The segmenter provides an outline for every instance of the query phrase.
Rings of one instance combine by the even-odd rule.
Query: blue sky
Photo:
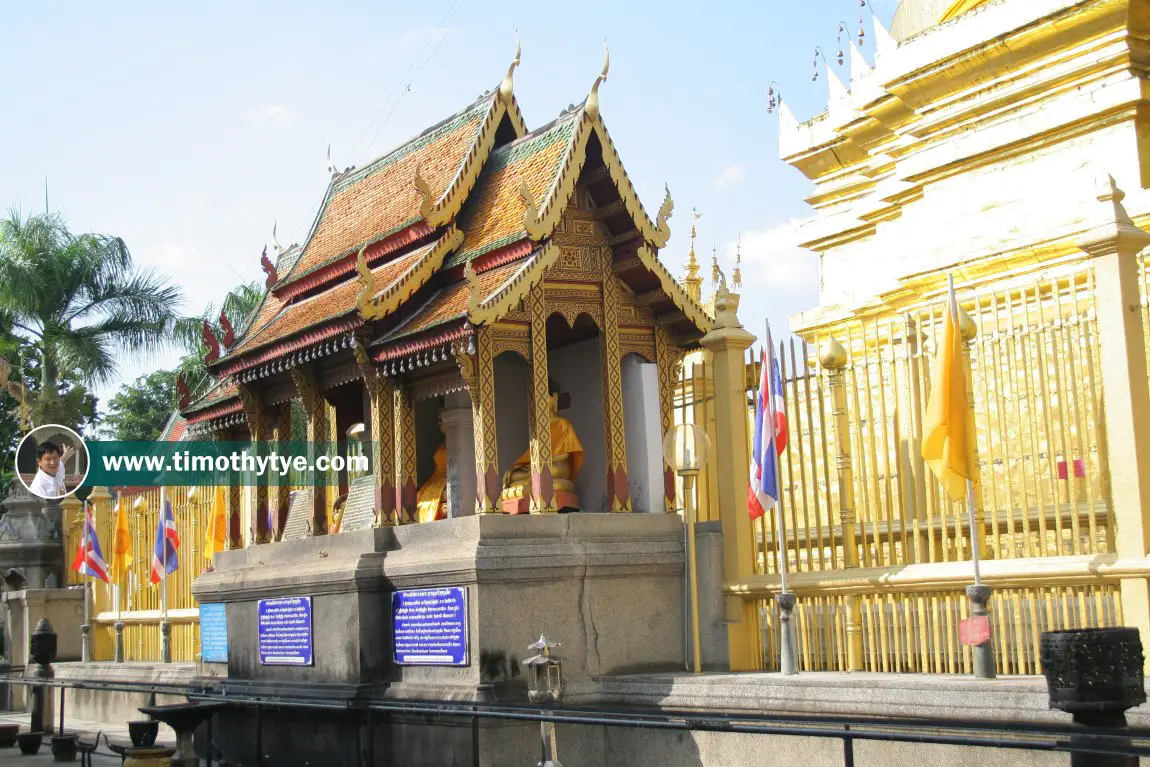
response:
[[[818,304],[815,257],[793,248],[792,223],[809,215],[809,182],[778,159],[776,117],[765,113],[765,91],[773,79],[800,120],[824,109],[826,78],[811,82],[813,47],[820,44],[833,63],[838,21],[857,32],[858,0],[766,0],[712,4],[500,2],[432,0],[409,4],[264,2],[4,4],[0,9],[0,66],[7,74],[0,131],[0,204],[41,212],[47,175],[51,208],[63,213],[73,230],[122,235],[137,261],[170,276],[185,292],[183,311],[193,315],[241,280],[262,279],[258,258],[276,220],[282,243],[303,239],[327,184],[325,153],[329,140],[336,165],[360,165],[499,84],[514,51],[513,30],[518,26],[524,51],[514,88],[530,127],[542,124],[585,96],[601,66],[603,37],[609,38],[612,70],[601,92],[603,115],[633,181],[652,215],[668,183],[676,203],[672,239],[661,257],[678,275],[685,260],[692,205],[701,210],[699,251],[707,277],[712,246],[730,275],[735,241],[742,234],[744,257],[743,323],[758,335],[765,316],[781,329],[790,313]],[[174,353],[147,360],[122,360],[123,380],[173,363]],[[889,24],[897,0],[870,0],[882,21]],[[873,37],[867,10],[865,56],[873,62]],[[102,401],[118,387],[101,389]]]

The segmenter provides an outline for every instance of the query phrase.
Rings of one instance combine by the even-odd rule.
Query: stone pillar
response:
[[[500,478],[497,442],[494,382],[494,361],[488,327],[477,329],[477,338],[468,342],[467,349],[460,349],[456,356],[463,380],[471,395],[473,419],[476,478],[477,513],[499,513]]]
[[[682,352],[670,343],[669,332],[658,324],[655,329],[656,347],[656,363],[658,367],[659,387],[659,403],[661,424],[660,453],[662,441],[674,426],[673,398],[676,386],[681,374],[682,366]],[[676,485],[674,470],[664,462],[663,471],[664,509],[668,513],[675,513],[679,507],[676,497]]]
[[[611,259],[605,257],[602,278],[603,300],[603,327],[601,331],[601,360],[603,379],[608,502],[610,512],[630,512],[632,508],[627,470],[622,390],[621,355],[618,326],[618,286]]]
[[[528,299],[530,326],[530,433],[531,490],[530,513],[554,513],[558,511],[555,503],[549,399],[549,385],[546,328],[547,312],[544,288],[541,283],[534,288]]]
[[[357,339],[353,348],[357,362],[364,378],[365,388],[368,396],[370,413],[371,463],[374,476],[374,505],[380,525],[390,525],[399,521],[393,518],[396,508],[395,477],[394,389],[391,379],[380,373],[378,368],[371,362],[362,343]]]
[[[395,493],[397,516],[401,524],[416,521],[417,464],[414,400],[402,384],[393,387],[395,463]]]
[[[309,443],[308,453],[309,461],[313,462],[319,453],[317,445],[327,438],[327,406],[312,368],[302,366],[291,369],[291,373],[305,414],[306,424],[306,438]],[[311,535],[327,535],[327,493],[326,480],[317,474],[313,474],[312,491],[312,516],[309,527]]]
[[[1124,194],[1108,176],[1099,183],[1096,225],[1081,235],[1075,244],[1094,259],[1097,326],[1107,445],[1110,459],[1110,496],[1115,524],[1118,557],[1143,559],[1150,551],[1150,402],[1139,282],[1138,253],[1150,243],[1150,234],[1135,226],[1121,203]],[[1120,581],[1122,612],[1125,624],[1138,628],[1143,647],[1150,647],[1150,582],[1144,578],[1127,578]]]
[[[473,470],[475,463],[475,452],[473,410],[463,394],[447,395],[446,406],[441,413],[447,456],[447,493],[449,518],[474,515],[476,507],[476,474]]]
[[[268,408],[263,403],[258,393],[242,383],[238,388],[249,426],[253,455],[266,453],[265,446],[271,432]],[[268,493],[269,479],[266,475],[262,477],[253,476],[253,517],[250,542],[254,544],[263,544],[271,541],[271,535],[268,511],[269,506]]]
[[[712,450],[717,482],[719,514],[722,525],[724,550],[723,565],[724,581],[729,584],[753,573],[756,554],[751,521],[747,511],[746,500],[749,471],[749,458],[746,395],[745,353],[756,337],[744,329],[736,316],[740,298],[721,285],[715,296],[715,324],[699,343],[712,353],[715,388],[715,435],[717,441]],[[730,594],[725,600],[725,614],[728,625],[730,671],[754,670],[757,666],[759,635],[758,617],[752,602]]]
[[[834,338],[825,341],[819,351],[820,363],[829,373],[832,396],[832,417],[835,440],[838,495],[844,568],[857,568],[859,564],[859,552],[856,536],[856,522],[852,464],[850,450],[849,424],[846,401],[845,368],[849,358],[846,351]],[[862,633],[857,596],[852,593],[843,596],[847,642],[848,671],[862,671],[864,667]]]
[[[275,476],[270,485],[269,504],[273,512],[274,528],[270,531],[272,539],[277,539],[282,533],[286,524],[290,501],[291,483],[289,474]],[[287,444],[294,439],[291,412],[292,414],[291,400],[274,406],[272,413],[274,419],[271,431],[271,438],[278,453],[282,455],[288,455]]]

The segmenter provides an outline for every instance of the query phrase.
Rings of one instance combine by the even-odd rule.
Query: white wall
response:
[[[529,432],[529,369],[526,361],[514,353],[503,353],[494,360],[494,372],[496,403],[496,432],[499,463],[499,472],[501,477],[528,448]]]
[[[570,394],[571,402],[569,409],[561,413],[572,423],[585,450],[584,463],[574,484],[584,512],[607,512],[607,498],[603,386],[598,337],[549,351],[549,374],[561,390]]]
[[[647,362],[637,354],[628,354],[622,361],[622,385],[628,476],[633,512],[663,512],[665,506],[661,452],[662,433],[659,406],[658,377],[656,365]]]

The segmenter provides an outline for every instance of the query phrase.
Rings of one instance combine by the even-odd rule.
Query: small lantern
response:
[[[697,475],[709,459],[711,446],[709,438],[705,430],[695,424],[679,424],[667,433],[662,445],[664,460],[677,474],[692,476]]]
[[[534,644],[528,645],[528,649],[538,650],[539,654],[524,661],[527,670],[528,698],[532,704],[546,704],[560,703],[562,696],[562,678],[561,661],[551,655],[552,648],[559,647],[560,643],[548,641],[542,633],[540,637]]]

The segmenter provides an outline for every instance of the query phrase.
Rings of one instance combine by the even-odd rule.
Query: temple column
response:
[[[661,440],[674,428],[674,416],[673,411],[674,393],[681,369],[682,354],[680,350],[669,343],[668,331],[658,324],[655,329],[656,347],[656,359],[659,381],[659,402],[662,433]],[[675,475],[673,469],[663,461],[663,479],[665,502],[664,510],[668,513],[676,513],[679,507],[677,502]],[[661,442],[659,448],[662,453]]]
[[[462,393],[448,395],[441,416],[447,455],[447,497],[449,518],[474,515],[476,504],[475,443],[473,410]]]
[[[530,514],[558,512],[555,502],[553,475],[547,344],[546,331],[547,310],[543,284],[538,284],[528,298],[530,325],[530,437],[529,441],[531,481]]]
[[[290,474],[277,474],[270,481],[269,505],[273,512],[274,523],[270,532],[272,540],[277,540],[286,525],[287,514],[290,504],[290,493],[291,489]],[[274,417],[271,435],[274,447],[279,455],[284,456],[288,454],[288,443],[293,440],[291,412],[291,400],[272,407],[271,411]]]
[[[270,436],[269,412],[257,393],[245,385],[239,385],[238,390],[249,425],[253,454],[257,456],[266,453],[264,442]],[[270,543],[271,538],[268,511],[268,476],[254,476],[254,492],[253,513],[254,517],[250,542],[256,544]]]
[[[225,542],[227,550],[243,548],[241,508],[241,488],[237,479],[229,469],[226,475],[226,492],[225,496],[226,506],[226,538]],[[229,429],[220,429],[214,432],[214,441],[221,442],[231,441],[231,434]]]
[[[374,479],[374,507],[377,513],[377,524],[393,525],[393,514],[396,508],[395,479],[396,475],[395,458],[395,443],[394,390],[391,379],[381,374],[368,357],[362,344],[357,340],[353,349],[363,377],[369,400],[370,414],[371,462]]]
[[[393,387],[394,419],[395,471],[395,494],[397,515],[402,525],[416,520],[417,468],[414,399],[401,383]]]
[[[488,328],[482,327],[476,331],[477,337],[467,351],[461,350],[455,355],[462,377],[471,395],[473,421],[476,476],[476,513],[500,513],[499,498],[501,493],[496,428],[494,380],[494,362]]]
[[[1137,255],[1150,244],[1150,234],[1134,225],[1121,202],[1125,194],[1109,179],[1102,180],[1092,215],[1098,223],[1080,237],[1075,245],[1093,257],[1100,370],[1104,400],[1105,436],[1109,459],[1109,496],[1113,512],[1117,553],[1123,561],[1141,561],[1150,551],[1150,409],[1146,405],[1150,401],[1139,283],[1140,266]],[[1150,580],[1141,576],[1120,579],[1121,613],[1125,625],[1138,627],[1143,647],[1150,646]]]
[[[605,423],[605,438],[609,511],[629,513],[632,509],[628,479],[623,410],[621,360],[622,353],[619,339],[617,310],[618,298],[618,286],[610,257],[605,257],[602,281],[603,297],[603,326],[601,334],[601,362],[604,382],[603,387]]]
[[[323,397],[313,367],[292,367],[291,375],[297,390],[305,416],[309,463],[313,466],[319,454],[318,445],[326,439],[328,434],[327,417],[327,404]],[[311,535],[327,535],[327,495],[326,480],[313,470],[312,475],[312,511],[309,529]]]
[[[713,356],[715,428],[714,464],[723,541],[723,580],[726,585],[734,584],[754,573],[757,553],[746,500],[749,471],[748,425],[746,399],[746,351],[756,339],[742,326],[737,317],[739,297],[721,285],[715,299],[715,321],[712,329],[699,341]],[[730,671],[747,671],[757,669],[760,638],[756,602],[732,594],[725,598],[725,615],[728,626]]]

